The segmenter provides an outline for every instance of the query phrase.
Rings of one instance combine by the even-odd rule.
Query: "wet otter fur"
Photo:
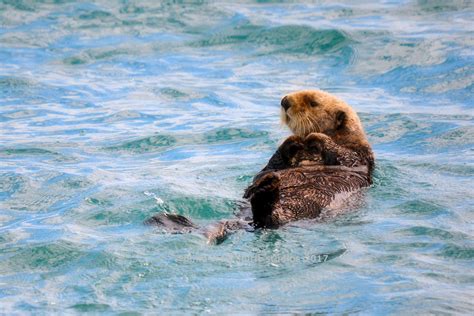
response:
[[[294,134],[285,140],[270,159],[268,163],[254,178],[253,182],[245,191],[244,198],[251,202],[252,221],[240,219],[223,221],[210,229],[205,229],[204,233],[210,242],[219,242],[236,229],[276,228],[289,222],[304,219],[319,217],[323,210],[345,199],[362,188],[370,186],[372,182],[372,173],[374,166],[374,155],[365,135],[360,119],[354,110],[342,100],[326,92],[318,90],[305,90],[286,95],[281,101],[281,118]],[[171,226],[174,231],[180,231],[178,227],[184,223],[183,230],[195,229],[195,225],[185,218],[177,218]],[[164,225],[166,227],[170,217],[162,212],[149,219],[148,223]]]
[[[372,183],[372,174],[374,166],[374,155],[365,135],[360,119],[354,110],[343,101],[326,92],[315,90],[306,90],[286,95],[281,102],[281,119],[295,134],[288,138],[270,160],[268,164],[256,177],[243,196],[251,201],[254,227],[274,228],[289,222],[306,218],[317,218],[325,207],[329,207]]]
[[[323,163],[318,160],[305,160],[299,161],[298,166],[281,169],[273,169],[267,165],[267,170],[258,174],[253,182],[246,190],[244,198],[250,199],[253,217],[253,226],[261,228],[275,228],[292,221],[308,218],[317,218],[325,207],[330,207],[332,203],[337,203],[339,199],[346,199],[353,193],[371,184],[369,168],[359,156],[339,148],[329,137],[311,133],[305,140],[305,147],[301,150],[306,154],[313,153],[316,157],[320,157]],[[344,155],[340,155],[337,150],[341,150]]]

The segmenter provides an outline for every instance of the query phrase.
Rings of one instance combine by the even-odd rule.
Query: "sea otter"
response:
[[[328,207],[364,187],[369,186],[372,182],[372,173],[374,166],[374,155],[368,142],[358,115],[348,104],[329,93],[317,90],[305,90],[286,95],[281,102],[281,119],[293,132],[295,136],[290,136],[273,156],[266,167],[254,178],[254,182],[248,188],[243,196],[251,201],[254,227],[277,227],[288,222],[300,219],[318,217],[323,209]]]
[[[245,191],[244,198],[250,201],[252,214],[252,218],[223,221],[209,229],[205,229],[205,233],[209,240],[218,241],[226,237],[229,233],[238,229],[267,228],[275,228],[286,223],[301,219],[318,217],[323,209],[348,198],[351,194],[371,184],[374,165],[374,155],[365,135],[360,119],[354,110],[342,100],[326,92],[318,90],[305,90],[285,95],[281,101],[281,118],[294,134],[285,140],[270,159],[268,163],[254,178],[253,182]],[[146,223],[158,225],[176,231],[190,231],[197,228],[192,222],[180,215],[160,213],[147,220]]]

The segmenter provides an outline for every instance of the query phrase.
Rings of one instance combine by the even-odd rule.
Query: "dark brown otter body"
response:
[[[253,217],[252,221],[239,219],[220,222],[204,232],[210,241],[220,241],[231,232],[243,228],[275,228],[286,223],[296,220],[319,217],[323,209],[329,207],[340,199],[346,199],[353,193],[371,184],[374,164],[374,157],[358,117],[354,110],[343,101],[323,91],[310,90],[297,92],[286,96],[282,99],[282,119],[294,133],[278,149],[261,172],[256,175],[252,184],[246,189],[244,197],[250,201]],[[162,213],[151,218],[148,223],[165,223],[173,219]],[[175,223],[186,223],[185,230],[194,229],[194,225],[184,218],[177,217]]]
[[[303,141],[304,147],[295,152],[295,148],[300,148],[301,139],[289,138],[271,158],[268,165],[255,177],[254,181],[247,189],[244,195],[251,203],[253,218],[253,224],[257,227],[263,227],[274,228],[292,221],[308,218],[315,218],[319,216],[322,210],[341,199],[347,199],[349,195],[371,184],[371,164],[367,164],[367,157],[336,144],[326,135],[313,133]],[[292,166],[285,168],[281,168],[281,161],[292,161]],[[311,156],[317,159],[301,160],[303,158],[311,158]],[[284,149],[292,149],[285,153]]]

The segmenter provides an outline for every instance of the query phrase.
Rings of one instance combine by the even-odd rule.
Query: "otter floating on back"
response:
[[[374,155],[365,135],[360,119],[354,110],[342,100],[326,92],[318,90],[305,90],[286,95],[281,101],[281,118],[294,134],[285,140],[262,170],[255,176],[252,184],[246,189],[244,197],[250,201],[253,219],[249,221],[238,219],[219,222],[216,226],[204,232],[210,241],[220,241],[231,232],[242,228],[276,228],[289,222],[304,219],[320,217],[322,210],[348,199],[353,194],[372,183],[372,173],[374,166]],[[191,231],[198,228],[189,220],[180,215],[160,213],[147,220],[147,224],[159,225],[174,232]]]

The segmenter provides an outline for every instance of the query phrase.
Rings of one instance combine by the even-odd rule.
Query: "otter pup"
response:
[[[374,165],[374,158],[372,150],[366,138],[362,125],[356,112],[342,100],[323,91],[317,90],[305,90],[286,95],[281,101],[281,118],[294,134],[285,140],[270,159],[268,163],[254,178],[253,183],[245,190],[244,197],[250,201],[253,218],[253,222],[239,219],[219,222],[217,226],[204,232],[210,241],[219,241],[226,237],[229,233],[238,229],[267,228],[275,228],[286,223],[301,219],[318,217],[323,209],[372,183],[372,173]],[[147,223],[166,225],[169,221],[173,221],[173,231],[182,224],[184,230],[194,229],[195,225],[188,220],[179,216],[175,218],[162,213],[154,216]]]

